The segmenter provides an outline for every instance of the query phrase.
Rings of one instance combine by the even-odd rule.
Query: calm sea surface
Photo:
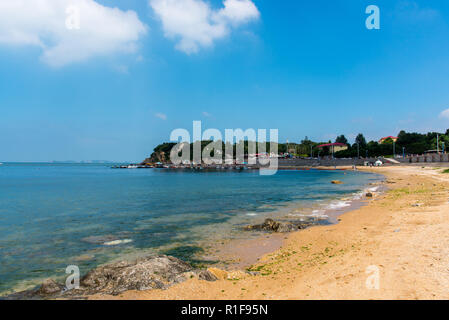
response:
[[[115,170],[106,165],[48,164],[2,164],[0,168],[0,294],[30,287],[49,277],[64,278],[67,265],[78,265],[82,274],[100,264],[122,256],[152,252],[161,252],[187,259],[200,249],[200,244],[209,241],[241,236],[240,225],[255,222],[281,211],[293,204],[297,207],[311,207],[320,203],[330,202],[358,192],[370,183],[380,179],[379,175],[348,171],[281,171],[273,176],[260,176],[257,171],[232,172],[177,172],[161,169],[135,169]],[[336,179],[344,181],[344,185],[333,185],[329,182]]]

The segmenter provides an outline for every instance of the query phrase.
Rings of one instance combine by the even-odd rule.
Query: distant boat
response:
[[[136,165],[128,165],[127,168],[130,169],[136,169],[139,167]]]

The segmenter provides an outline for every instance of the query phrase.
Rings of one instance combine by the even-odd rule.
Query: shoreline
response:
[[[384,174],[389,188],[385,195],[356,210],[349,211],[340,216],[340,224],[317,226],[289,234],[279,250],[264,255],[250,270],[255,271],[255,276],[241,271],[229,272],[209,268],[221,279],[213,283],[191,278],[166,290],[128,291],[117,296],[97,295],[88,298],[93,299],[262,299],[445,299],[449,297],[449,276],[447,270],[449,236],[444,233],[449,225],[449,211],[448,194],[449,179],[434,168],[424,168],[400,166],[396,167],[362,168],[358,170]],[[380,288],[376,290],[366,289],[366,271],[368,266],[376,266],[380,273]]]
[[[227,244],[232,246],[236,243],[245,243],[247,248],[246,251],[259,247],[263,243],[264,250],[253,253],[250,259],[243,264],[233,264],[231,270],[246,268],[255,263],[264,255],[272,252],[280,248],[288,233],[268,233],[259,231],[255,232],[251,235],[251,231],[245,231],[246,235],[241,238],[232,238]],[[354,190],[333,198],[317,201],[323,201],[322,204],[327,206],[322,208],[320,215],[327,215],[330,211],[334,217],[351,209],[355,202],[357,206],[362,205],[363,199],[357,199],[353,198],[356,194],[365,192],[371,184],[378,184],[382,179],[380,176],[373,179],[374,183],[367,183],[361,186],[359,190]],[[299,215],[304,216],[303,209],[307,210],[306,216],[311,214],[313,207],[308,204],[304,206],[299,206],[303,201],[287,201],[288,205],[282,206],[275,211],[266,214],[266,218],[273,218],[280,221],[290,221],[299,220]],[[36,285],[32,286],[26,285],[20,290],[12,290],[4,293],[3,297],[19,294],[23,292],[30,292],[39,288],[41,284],[49,278],[40,278],[35,281]],[[117,257],[96,267],[88,270],[90,272],[99,267],[125,260],[130,261],[140,257],[144,257],[147,255],[127,254],[122,257]],[[200,261],[204,261],[203,266],[218,267],[215,263],[210,264],[206,261],[218,261],[223,262],[225,259],[220,255],[220,259],[210,259],[206,256],[202,255],[194,257],[192,259],[200,258]],[[329,204],[337,202],[348,202],[352,203],[347,207],[329,209]],[[218,243],[204,242],[200,244],[204,249],[206,245],[210,247]],[[51,277],[57,281],[64,281],[64,278]],[[244,250],[240,250],[240,256],[247,256]],[[335,171],[333,168],[319,168],[323,170]],[[321,220],[331,223],[328,218]],[[253,220],[248,223],[256,223],[258,220]],[[341,170],[346,170],[351,168],[338,168]],[[317,218],[317,223],[322,222]],[[349,182],[348,186],[352,186]],[[221,267],[223,265],[217,264]]]
[[[220,262],[210,267],[223,269],[229,271],[243,270],[255,264],[266,255],[274,252],[282,248],[285,239],[286,240],[292,232],[284,233],[257,231],[256,236],[250,236],[243,238],[229,239],[226,243],[212,244],[208,246],[213,248],[213,252],[202,256],[206,260],[210,259],[219,261]],[[317,222],[307,228],[312,228],[324,225],[334,225],[339,223],[340,217],[346,213],[359,209],[369,204],[369,202],[381,196],[388,189],[385,183],[387,177],[383,176],[376,182],[366,185],[359,192],[353,193],[348,193],[346,196],[333,199],[328,199],[319,205],[316,202],[314,207],[302,207],[297,205],[301,202],[291,204],[282,216],[275,213],[271,215],[278,215],[273,220],[280,221],[288,221],[290,216],[291,221],[296,220],[300,217],[315,217]],[[373,194],[372,199],[364,195],[368,192]],[[312,210],[312,213],[300,213],[304,210]],[[318,170],[335,170],[324,167]],[[339,170],[350,170],[350,167],[346,167]],[[294,231],[295,232],[303,232],[305,229]]]
[[[263,250],[252,253],[250,258],[243,263],[228,263],[228,259],[223,259],[222,255],[215,259],[212,258],[207,254],[211,252],[210,248],[225,243],[221,241],[204,241],[197,246],[204,248],[204,254],[201,252],[191,258],[200,263],[193,265],[201,268],[208,267],[223,267],[223,265],[231,265],[230,269],[225,267],[226,270],[232,270],[245,268],[257,262],[261,256],[276,250],[280,248],[288,233],[270,233],[262,231],[244,231],[243,237],[239,236],[238,237],[224,238],[227,246],[235,247],[234,244],[245,244],[248,250],[240,250],[240,252],[232,252],[232,254],[239,254],[240,258],[249,256],[244,251],[256,249],[262,244]],[[287,205],[283,205],[274,211],[267,213],[262,212],[258,219],[273,218],[279,222],[298,221],[301,219],[297,216],[309,216],[312,212],[313,208],[318,209],[318,205],[319,201],[323,201],[321,205],[326,205],[326,208],[320,206],[321,212],[319,215],[325,215],[330,212],[334,212],[334,216],[342,211],[346,211],[351,210],[354,203],[364,202],[359,199],[354,199],[355,195],[366,190],[372,184],[377,184],[381,181],[382,177],[375,177],[372,183],[367,182],[358,189],[352,190],[350,192],[324,200],[317,200],[313,206],[309,203],[302,205],[303,201],[286,201]],[[2,297],[37,290],[43,282],[50,278],[46,277],[27,281],[30,283],[23,283],[20,289],[13,289],[3,292]],[[121,261],[132,261],[135,259],[144,257],[150,254],[159,254],[156,252],[146,254],[144,253],[127,253],[104,262],[95,267],[88,269],[89,272],[101,266],[115,263]],[[336,208],[330,209],[327,207],[332,203],[349,201],[351,204],[348,208],[344,207],[340,209]],[[323,219],[315,218],[318,220],[313,224],[318,224],[323,222],[330,223],[329,218]],[[49,276],[54,280],[61,282],[65,281],[63,277]],[[258,218],[246,221],[247,224],[257,223]],[[331,168],[323,168],[322,170],[335,171]],[[241,229],[237,225],[233,228]],[[217,261],[220,263],[215,263],[211,261]],[[349,182],[348,186],[352,186]],[[34,280],[35,284],[31,284]]]

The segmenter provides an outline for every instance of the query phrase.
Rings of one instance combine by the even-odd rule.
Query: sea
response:
[[[260,175],[258,171],[178,171],[167,169],[112,169],[110,164],[18,163],[4,163],[0,168],[0,296],[35,287],[46,278],[65,279],[67,266],[76,265],[83,274],[99,265],[125,257],[138,256],[154,253],[169,254],[194,263],[207,243],[240,238],[247,236],[242,227],[248,224],[258,223],[269,217],[283,217],[298,218],[302,215],[314,215],[326,218],[327,211],[351,206],[351,200],[357,200],[374,184],[383,179],[381,175],[349,170],[283,170],[272,176]],[[331,180],[341,180],[344,184],[331,184]]]

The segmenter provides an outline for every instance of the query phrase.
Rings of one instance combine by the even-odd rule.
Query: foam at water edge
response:
[[[349,201],[335,201],[326,206],[326,209],[330,210],[334,210],[341,209],[347,207],[349,207],[351,205]]]
[[[123,240],[117,240],[106,242],[102,245],[111,246],[112,246],[116,245],[129,243],[133,241],[134,240],[129,239],[125,239]]]

